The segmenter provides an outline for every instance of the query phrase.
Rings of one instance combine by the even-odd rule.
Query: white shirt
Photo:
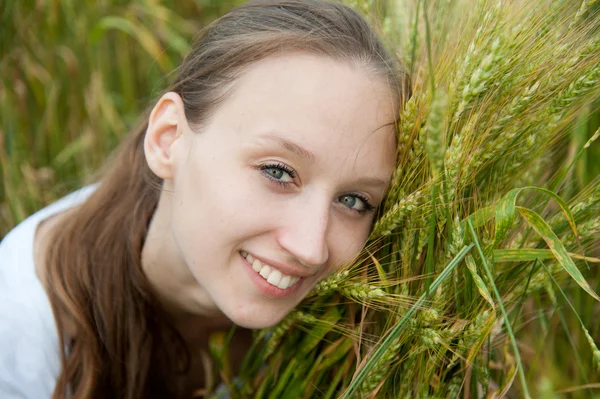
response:
[[[67,196],[34,214],[13,229],[0,243],[0,399],[40,399],[51,398],[61,367],[58,335],[49,299],[35,271],[33,242],[37,227],[44,219],[73,207],[84,201],[94,190],[97,186],[88,186]]]

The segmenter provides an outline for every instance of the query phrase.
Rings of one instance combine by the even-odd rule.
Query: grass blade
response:
[[[473,213],[464,221],[462,223],[466,223],[466,220],[470,220],[474,227],[479,227],[495,216],[495,211],[496,207],[492,206],[489,206],[479,209]]]
[[[512,227],[516,214],[516,201],[519,194],[525,190],[531,190],[540,192],[547,195],[556,201],[563,212],[576,237],[578,236],[574,218],[566,202],[559,196],[551,191],[543,188],[528,186],[529,187],[517,188],[509,191],[500,202],[496,210],[496,235],[494,241],[494,247],[507,236],[508,230]]]
[[[522,249],[501,249],[493,250],[493,256],[494,262],[521,262],[534,261],[540,259],[552,259],[556,257],[550,249],[530,249],[524,248]],[[574,259],[581,260],[592,263],[600,263],[600,258],[588,257],[574,253],[568,252],[569,256]]]
[[[530,209],[519,207],[518,210],[523,217],[528,223],[542,238],[547,244],[557,260],[576,282],[581,287],[596,300],[600,302],[600,298],[585,279],[571,258],[558,237],[556,235],[551,228],[541,216]]]
[[[473,240],[481,258],[484,269],[492,287],[499,307],[504,318],[506,326],[515,355],[519,375],[524,392],[525,397],[529,399],[531,398],[527,386],[519,351],[513,331],[499,292],[494,281],[495,281],[488,265],[484,254],[472,224],[469,220],[468,223]]]
[[[465,260],[467,267],[480,294],[491,306],[495,311],[495,306],[491,295],[484,282],[477,272],[476,268],[476,264],[474,259],[472,255],[468,255]]]

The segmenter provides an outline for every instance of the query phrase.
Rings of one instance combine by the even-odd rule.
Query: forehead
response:
[[[362,68],[326,57],[302,53],[290,53],[269,57],[253,64],[244,72],[234,86],[231,95],[214,115],[216,124],[226,124],[238,141],[261,139],[264,135],[279,136],[291,140],[314,154],[315,161],[325,160],[363,168],[390,169],[395,161],[395,140],[393,123],[396,111],[392,95],[389,88],[382,79]]]

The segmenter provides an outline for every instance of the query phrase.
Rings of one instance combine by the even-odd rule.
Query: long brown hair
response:
[[[69,389],[74,399],[91,397],[148,398],[181,397],[182,393],[171,377],[184,374],[189,370],[190,357],[184,342],[159,304],[141,265],[141,254],[150,221],[157,205],[162,183],[149,169],[144,156],[143,143],[147,122],[131,133],[112,159],[96,190],[83,204],[73,210],[52,232],[52,244],[46,253],[45,282],[60,334],[63,367],[53,397],[63,399]],[[398,107],[409,90],[407,77],[365,20],[349,8],[341,4],[311,0],[254,1],[231,11],[204,29],[195,41],[191,51],[177,71],[169,91],[177,92],[184,101],[186,118],[199,130],[227,95],[228,89],[250,64],[276,53],[295,50],[305,51],[350,63],[383,80],[393,93]],[[65,337],[65,319],[73,329],[75,337]]]

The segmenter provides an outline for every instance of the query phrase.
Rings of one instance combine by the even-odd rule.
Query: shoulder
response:
[[[35,286],[24,285],[18,288],[8,289],[0,292],[0,398],[49,398],[52,394],[60,369],[60,355],[58,338],[50,305],[42,289]]]
[[[40,222],[52,215],[68,209],[82,202],[92,193],[96,186],[88,186],[62,199],[31,216],[12,230],[0,243],[0,399],[25,398],[50,398],[60,371],[60,355],[58,335],[50,303],[44,289],[35,272],[33,253],[33,242],[35,231]]]

